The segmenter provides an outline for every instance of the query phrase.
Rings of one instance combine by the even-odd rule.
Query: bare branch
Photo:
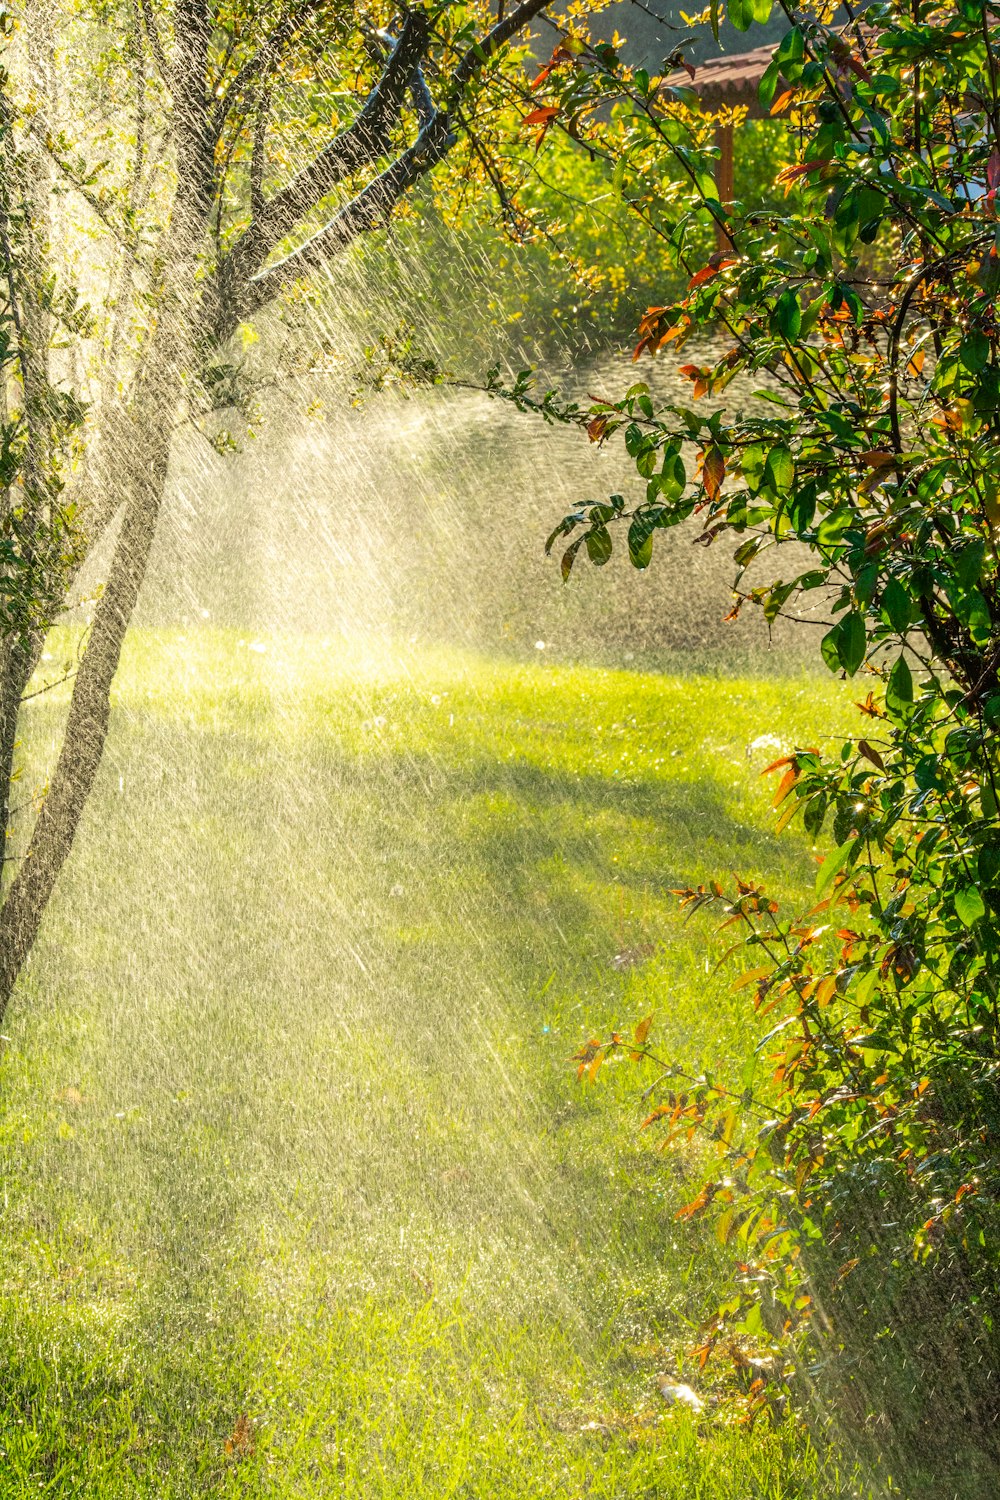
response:
[[[378,84],[356,119],[317,159],[265,205],[260,217],[249,226],[219,268],[221,300],[217,332],[224,337],[241,318],[277,294],[288,282],[365,232],[383,224],[389,212],[413,184],[440,162],[456,142],[450,117],[490,59],[547,7],[551,0],[524,0],[461,56],[448,84],[446,109],[436,109],[419,66],[428,44],[428,22],[423,11],[409,11]],[[406,149],[311,238],[276,265],[260,270],[272,249],[346,176],[386,154],[391,130],[399,116],[407,91],[412,93],[420,127],[416,141]]]
[[[413,76],[426,49],[428,38],[427,18],[423,11],[409,11],[399,38],[387,60],[379,80],[357,117],[316,159],[270,200],[261,204],[250,225],[220,264],[219,278],[226,303],[239,301],[248,283],[277,244],[288,235],[316,204],[347,176],[385,155]]]
[[[375,178],[324,227],[281,261],[252,277],[246,292],[244,311],[251,311],[273,298],[288,283],[341,250],[363,233],[381,227],[392,208],[409,189],[443,159],[456,141],[447,116],[442,112],[437,112],[414,143],[397,157],[389,167]]]
[[[151,0],[140,0],[144,27],[153,56],[164,81],[169,78],[169,70],[165,54],[158,33],[152,11]]]
[[[268,73],[277,57],[294,39],[316,12],[322,8],[327,0],[303,0],[302,4],[284,17],[265,40],[259,49],[240,69],[213,111],[212,128],[218,136],[230,111],[251,84]]]

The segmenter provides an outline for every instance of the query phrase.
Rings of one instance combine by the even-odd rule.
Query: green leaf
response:
[[[568,581],[578,552],[583,544],[584,537],[580,536],[565,551],[561,560],[561,575],[564,583]]]
[[[986,909],[982,898],[977,888],[970,884],[956,891],[954,898],[955,910],[962,923],[967,927],[971,927],[985,915]]]
[[[661,477],[660,489],[664,496],[672,499],[679,498],[683,492],[687,481],[686,469],[680,451],[668,447],[664,452],[661,469]]]
[[[980,537],[963,547],[954,556],[954,563],[956,574],[964,588],[971,588],[979,582],[985,559],[985,543]]]
[[[757,443],[751,443],[745,448],[740,456],[740,469],[751,490],[756,491],[760,486],[763,480],[766,458],[766,451],[763,444]]]
[[[873,968],[866,973],[854,988],[853,995],[856,1003],[860,1006],[866,1005],[870,1000],[875,990],[879,977],[879,972],[877,968]]]
[[[863,614],[856,610],[850,612],[825,635],[821,642],[821,655],[832,672],[841,668],[850,676],[854,675],[864,659],[867,645],[867,636]]]
[[[727,16],[734,27],[741,32],[747,31],[754,20],[753,9],[753,0],[729,0],[727,7]]]
[[[758,98],[761,108],[765,111],[769,110],[774,98],[779,78],[779,65],[776,58],[773,58],[761,78],[758,88]]]
[[[748,1311],[742,1322],[735,1326],[751,1337],[762,1339],[768,1335],[759,1303],[755,1303]]]
[[[807,833],[814,839],[818,836],[822,829],[828,808],[828,799],[824,793],[810,798],[807,802],[803,817],[804,826]]]
[[[789,449],[782,444],[772,448],[768,454],[763,477],[763,484],[780,496],[786,495],[791,491],[795,477],[795,466],[793,457]]]
[[[880,603],[880,612],[883,619],[894,631],[901,633],[908,628],[911,617],[911,604],[910,597],[900,581],[890,577],[883,590]]]
[[[815,895],[817,900],[822,899],[836,877],[848,862],[858,841],[856,837],[852,837],[827,856],[817,874],[815,885]]]
[[[898,718],[906,717],[913,704],[913,685],[911,672],[905,657],[901,654],[891,669],[886,692],[886,707],[890,714]]]
[[[801,331],[802,315],[797,295],[794,291],[787,289],[777,298],[772,319],[772,327],[791,343],[797,339]]]
[[[972,331],[961,342],[958,352],[960,361],[964,368],[973,373],[980,371],[987,364],[990,354],[990,343],[984,334],[978,331]]]
[[[630,525],[628,535],[628,543],[630,559],[633,567],[639,570],[647,568],[651,562],[653,546],[653,537],[648,522],[640,518],[635,518]]]
[[[610,534],[604,526],[600,526],[586,534],[585,540],[589,557],[594,566],[604,566],[612,555],[612,542]]]
[[[838,628],[840,632],[840,660],[848,675],[853,676],[864,660],[867,643],[866,629],[863,615],[858,611],[851,611],[840,623]]]
[[[814,482],[797,486],[787,503],[785,512],[795,533],[800,536],[810,529],[815,515],[817,494]],[[824,582],[827,577],[824,570],[823,575]]]
[[[770,624],[774,622],[783,607],[796,588],[796,580],[789,583],[779,583],[772,588],[763,607],[764,618]]]
[[[840,627],[839,623],[825,634],[820,643],[821,656],[831,672],[839,671],[841,666],[839,643],[839,633]]]
[[[980,646],[985,646],[990,640],[992,633],[992,620],[986,599],[978,589],[972,588],[965,596],[959,616],[967,626],[974,642]]]
[[[805,54],[805,47],[804,34],[798,27],[793,27],[783,38],[776,49],[774,60],[780,69],[786,73],[790,81],[794,81],[792,73],[788,71],[790,67],[802,62]]]
[[[864,565],[856,575],[854,593],[859,604],[866,608],[870,605],[878,581],[879,571],[878,564],[873,561]]]

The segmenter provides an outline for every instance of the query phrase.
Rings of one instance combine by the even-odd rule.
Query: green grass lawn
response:
[[[674,1372],[726,1273],[726,1252],[674,1218],[697,1171],[638,1133],[637,1070],[607,1067],[596,1087],[579,1086],[567,1057],[586,1036],[653,1011],[660,1049],[694,1066],[732,1067],[753,1028],[745,1006],[707,956],[703,929],[682,925],[669,889],[735,867],[789,891],[810,877],[810,854],[799,838],[772,839],[760,769],[778,750],[747,747],[760,735],[810,743],[845,720],[843,691],[810,681],[673,679],[426,652],[367,657],[337,641],[244,638],[210,629],[134,633],[116,688],[113,729],[98,789],[6,1026],[0,1122],[5,1231],[0,1250],[0,1496],[116,1497],[519,1497],[775,1500],[860,1494],[790,1431],[746,1433],[666,1410],[655,1381]],[[26,799],[43,779],[67,688],[32,700]],[[245,1414],[253,1441],[224,1446]],[[54,640],[52,674],[68,643]]]

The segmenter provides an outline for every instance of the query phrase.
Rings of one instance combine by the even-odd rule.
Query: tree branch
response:
[[[480,42],[476,43],[467,50],[456,68],[452,81],[451,97],[457,103],[488,61],[521,30],[547,8],[552,0],[524,0],[511,13],[497,22]]]
[[[157,30],[152,11],[150,0],[140,0],[144,27],[151,50],[164,82],[169,79],[169,70],[166,58]]]
[[[427,46],[429,31],[425,12],[410,11],[378,81],[355,120],[283,189],[264,204],[218,268],[223,304],[239,302],[247,286],[277,244],[345,177],[365,166],[372,164],[388,151],[393,127],[397,122],[411,81]]]
[[[378,84],[355,121],[282,191],[269,201],[234,246],[219,268],[220,301],[217,334],[225,338],[241,319],[278,293],[288,282],[347,245],[360,234],[382,224],[390,210],[415,183],[441,161],[458,139],[452,129],[451,116],[490,59],[550,4],[550,0],[524,0],[462,54],[447,85],[447,107],[436,110],[419,67],[430,37],[424,11],[409,11]],[[362,166],[372,164],[388,150],[390,131],[398,119],[408,90],[412,92],[420,126],[418,138],[314,235],[275,266],[260,270],[270,253],[339,182]]]
[[[326,149],[267,204],[267,217],[277,242],[293,229],[296,223],[340,182],[360,168],[371,164],[388,150],[390,132],[397,121],[413,76],[426,50],[429,36],[426,15],[421,11],[410,11],[407,16],[397,42],[389,56],[381,77],[358,116]]]
[[[229,113],[249,85],[268,72],[276,58],[317,11],[321,9],[328,0],[305,0],[297,9],[288,13],[269,35],[257,51],[239,70],[213,111],[211,122],[214,133],[218,136]]]
[[[173,118],[179,170],[179,182],[176,203],[181,217],[195,224],[208,222],[215,193],[214,137],[210,127],[207,95],[210,47],[213,28],[207,0],[177,0],[175,19],[175,54],[170,83],[174,104]]]
[[[418,180],[441,161],[457,140],[443,111],[436,114],[414,143],[335,215],[331,221],[282,260],[253,276],[245,290],[242,313],[251,312],[273,298],[291,281],[343,249],[362,233],[378,228],[396,203]]]

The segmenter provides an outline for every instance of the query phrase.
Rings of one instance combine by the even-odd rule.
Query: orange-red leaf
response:
[[[560,112],[559,106],[543,106],[532,111],[524,117],[523,124],[528,125],[540,125],[534,144],[536,151],[540,146],[553,122]]]
[[[523,121],[524,125],[548,125],[559,113],[559,106],[541,106],[532,111],[525,116]]]
[[[780,758],[771,763],[761,771],[760,775],[765,776],[785,766],[793,765],[796,759],[795,755],[789,755]]]
[[[824,158],[791,165],[779,172],[775,180],[779,183],[788,186],[801,177],[816,172],[820,172],[830,165],[831,158]]]
[[[724,456],[718,448],[713,446],[705,454],[703,466],[703,482],[706,493],[713,502],[719,497],[726,470]]]
[[[237,1459],[251,1456],[254,1451],[253,1426],[246,1414],[241,1414],[235,1423],[232,1433],[226,1439],[223,1445],[224,1454],[228,1457]]]
[[[688,284],[689,291],[703,284],[717,275],[724,269],[737,263],[737,257],[723,257],[714,263],[711,262],[692,277]]]
[[[873,694],[870,690],[865,701],[856,703],[856,705],[863,714],[873,718],[884,718],[886,715],[876,702]]]
[[[793,788],[798,778],[799,773],[797,767],[793,762],[786,771],[779,784],[773,800],[772,806],[777,808]]]
[[[714,1196],[715,1184],[707,1184],[700,1192],[695,1199],[677,1211],[675,1218],[679,1220],[691,1219],[707,1207]]]

